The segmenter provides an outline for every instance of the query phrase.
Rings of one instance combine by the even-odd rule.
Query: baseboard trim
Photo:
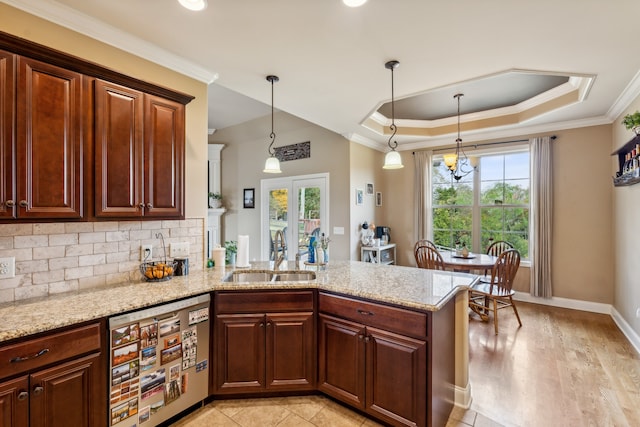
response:
[[[638,353],[640,353],[640,336],[635,332],[631,326],[611,304],[607,304],[556,297],[548,298],[536,297],[524,292],[515,292],[514,300],[544,305],[592,312],[610,315],[616,324]]]
[[[461,387],[454,384],[454,405],[465,410],[470,408],[472,400],[471,386],[468,382],[466,387]]]

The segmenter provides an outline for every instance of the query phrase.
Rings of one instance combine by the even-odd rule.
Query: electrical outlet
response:
[[[174,258],[178,257],[179,258],[184,258],[189,256],[189,242],[179,242],[175,243],[171,243],[170,246],[170,257]]]
[[[0,259],[0,279],[11,278],[15,277],[15,257],[5,257]]]
[[[140,249],[140,253],[141,261],[149,261],[151,260],[153,255],[152,250],[152,245],[150,244],[144,244],[146,245],[141,245]]]

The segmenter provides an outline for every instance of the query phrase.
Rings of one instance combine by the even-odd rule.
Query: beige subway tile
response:
[[[68,256],[64,257],[52,259],[49,260],[49,271],[60,270],[64,270],[70,268],[75,268],[79,266],[78,257],[74,256],[72,257]]]
[[[5,237],[0,237],[0,249],[13,249],[14,243],[14,238],[11,236],[3,236]]]
[[[154,230],[159,232],[162,227],[162,221],[158,220],[156,221],[145,221],[141,223],[141,229]]]
[[[83,244],[86,243],[99,243],[104,242],[106,241],[105,236],[105,232],[92,232],[90,233],[80,233],[79,236],[79,243]]]
[[[14,248],[18,249],[25,248],[41,247],[49,245],[49,241],[48,236],[44,235],[36,235],[38,236],[30,235],[26,236],[14,236]]]
[[[69,268],[65,269],[65,280],[79,279],[80,278],[89,277],[93,275],[93,266],[85,266],[81,267]]]
[[[75,233],[70,233],[66,234],[53,234],[49,235],[49,246],[56,246],[75,245],[79,243],[79,234]]]
[[[87,222],[83,223],[65,223],[65,233],[85,233],[94,231],[94,224],[99,224],[92,222]]]
[[[106,232],[105,233],[105,238],[107,242],[109,242],[124,241],[129,240],[129,232],[127,231],[108,231]]]
[[[122,221],[117,224],[118,226],[118,230],[128,231],[133,230],[139,230],[141,227],[141,222],[143,221]]]
[[[82,267],[85,266],[90,266],[102,264],[106,263],[106,254],[95,254],[93,255],[82,255],[78,257],[78,266]]]
[[[145,229],[143,230],[131,230],[129,233],[130,240],[138,240],[151,239],[155,239],[155,234],[152,233],[152,230]]]
[[[93,288],[101,287],[106,285],[106,276],[102,275],[96,275],[98,276],[87,277],[78,279],[79,285],[79,289],[82,290],[86,289]]]
[[[94,248],[95,248],[94,244],[88,243],[86,244],[82,244],[70,245],[65,247],[65,256],[69,256],[90,255],[95,253]]]
[[[182,222],[183,221],[177,220],[163,220],[162,223],[162,228],[171,230],[172,229],[179,228]]]
[[[137,271],[138,271],[140,265],[140,261],[127,261],[123,262],[120,262],[118,266],[120,272]]]
[[[189,235],[188,230],[188,228],[174,228],[172,229],[171,230],[170,237],[172,238],[181,237],[185,237]]]
[[[129,261],[130,254],[127,252],[119,252],[115,253],[109,253],[105,255],[107,255],[106,262],[109,263],[117,263]]]
[[[49,284],[49,294],[54,294],[67,292],[76,291],[80,288],[77,280],[71,280],[69,281],[53,282]]]
[[[130,279],[129,278],[129,272],[122,272],[118,273],[112,274],[107,274],[106,277],[106,284],[108,285],[117,284],[125,282]]]
[[[51,247],[33,248],[33,260],[56,258],[65,257],[65,246],[49,246]]]
[[[119,264],[116,263],[112,264],[105,264],[95,265],[94,268],[94,275],[98,276],[101,275],[105,275],[109,274],[118,273],[119,271],[118,265]]]
[[[59,269],[57,270],[50,271],[44,272],[37,272],[32,274],[32,282],[34,285],[51,283],[55,282],[64,281],[64,269]]]
[[[94,225],[94,231],[96,232],[100,232],[117,231],[119,228],[119,223],[116,221],[110,221],[106,222],[95,222]]]
[[[93,253],[98,254],[115,253],[120,251],[120,243],[122,242],[109,242],[107,243],[97,243],[93,244]]]
[[[16,262],[21,261],[27,261],[33,259],[33,248],[24,248],[21,249],[0,250],[0,257],[15,257]]]
[[[0,236],[24,236],[33,234],[33,224],[0,224]]]
[[[39,223],[37,224],[33,224],[33,235],[57,234],[65,234],[65,223]]]
[[[21,287],[14,289],[15,300],[17,301],[27,299],[39,297],[43,297],[48,295],[48,285],[44,284],[42,285],[33,285]]]
[[[15,299],[14,293],[14,289],[0,289],[0,303],[4,303],[13,302]]]
[[[48,271],[49,269],[49,262],[46,260],[34,260],[30,261],[20,261],[15,263],[15,267],[16,275],[21,274],[26,274],[30,273]]]
[[[0,289],[11,289],[16,288],[22,285],[24,281],[24,275],[17,275],[12,278],[10,278],[0,279]]]

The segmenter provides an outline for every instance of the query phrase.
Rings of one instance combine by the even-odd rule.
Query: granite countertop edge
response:
[[[455,285],[445,289],[441,295],[427,296],[432,299],[426,302],[397,293],[390,292],[382,293],[377,291],[376,284],[356,286],[351,286],[355,280],[342,276],[339,272],[332,276],[331,267],[324,271],[317,271],[317,277],[313,280],[301,282],[271,282],[235,283],[222,281],[225,275],[233,270],[211,268],[162,282],[148,282],[141,280],[110,286],[58,294],[45,297],[0,304],[0,343],[77,324],[105,318],[127,312],[216,291],[314,289],[422,311],[437,311],[459,292],[467,289],[474,281],[475,276],[469,275],[469,285]],[[362,268],[368,273],[377,274],[384,280],[384,274],[402,279],[403,274],[413,281],[417,269],[410,267],[359,265],[367,263],[355,262],[359,274]],[[269,263],[255,263],[252,269],[269,269]],[[350,268],[355,261],[346,261],[341,263],[341,268]]]

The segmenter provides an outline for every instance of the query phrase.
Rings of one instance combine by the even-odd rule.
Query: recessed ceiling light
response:
[[[204,10],[207,6],[207,0],[178,0],[181,5],[189,10],[198,11]]]
[[[343,0],[343,3],[348,6],[351,7],[358,7],[364,4],[367,0]]]

